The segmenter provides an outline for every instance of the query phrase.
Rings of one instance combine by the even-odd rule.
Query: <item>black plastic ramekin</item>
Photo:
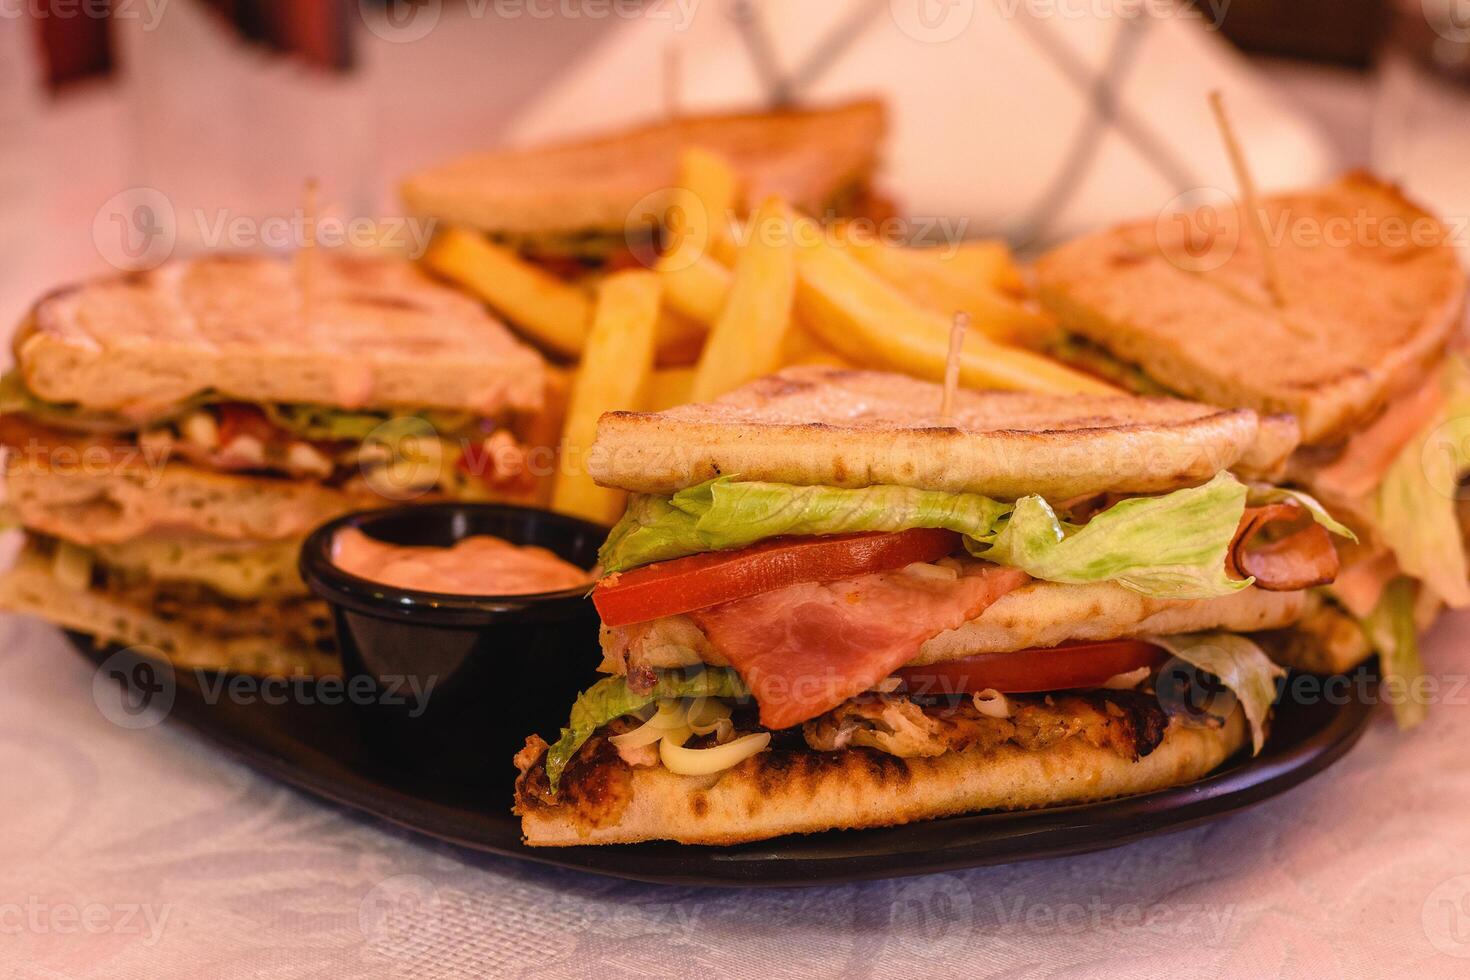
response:
[[[553,738],[578,693],[597,678],[599,618],[588,596],[590,585],[555,592],[502,596],[468,596],[399,589],[350,574],[333,563],[334,535],[349,525],[374,538],[400,545],[449,546],[470,535],[490,534],[518,545],[541,545],[576,566],[591,570],[608,528],[544,510],[499,505],[447,503],[356,512],[320,526],[305,540],[300,557],[300,573],[311,590],[329,603],[351,701],[366,707],[377,731],[421,748],[422,739],[485,739],[488,753],[506,753],[505,761],[532,731]]]

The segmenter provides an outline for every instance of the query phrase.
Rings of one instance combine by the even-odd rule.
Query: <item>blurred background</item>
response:
[[[814,102],[874,91],[887,97],[894,119],[884,182],[910,215],[964,219],[969,236],[1004,235],[1024,251],[1119,218],[1155,213],[1180,195],[1234,186],[1204,99],[1210,89],[1225,90],[1259,183],[1267,190],[1307,184],[1349,167],[1372,167],[1450,217],[1470,214],[1470,183],[1461,176],[1470,134],[1470,0],[826,0],[816,3],[781,0],[0,0],[0,314],[13,322],[45,287],[124,263],[167,237],[169,247],[276,247],[272,241],[236,241],[229,220],[296,213],[306,177],[320,178],[324,202],[346,215],[398,215],[395,181],[407,172],[464,151],[583,133],[662,114],[673,87],[684,109]],[[196,219],[159,226],[154,200]]]

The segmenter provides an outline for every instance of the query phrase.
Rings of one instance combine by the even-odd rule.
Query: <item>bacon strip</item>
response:
[[[1237,578],[1255,577],[1255,586],[1268,591],[1293,591],[1333,582],[1339,567],[1339,559],[1329,533],[1299,504],[1292,502],[1247,508],[1233,540],[1227,560],[1228,571]],[[1269,527],[1271,536],[1264,535]]]
[[[761,724],[773,730],[785,729],[817,716],[875,685],[916,655],[924,641],[975,618],[994,602],[1030,579],[1024,572],[975,561],[955,580],[937,580],[901,570],[870,574],[828,583],[804,583],[692,612],[690,616],[742,677],[759,705]]]

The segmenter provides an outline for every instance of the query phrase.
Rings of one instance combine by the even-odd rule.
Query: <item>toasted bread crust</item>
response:
[[[7,505],[26,527],[84,545],[123,542],[157,530],[203,534],[227,540],[278,540],[302,536],[320,524],[351,510],[383,505],[384,499],[372,493],[347,493],[315,483],[247,475],[223,474],[176,463],[151,467],[144,465],[115,465],[96,470],[80,465],[71,468],[37,456],[13,457],[6,469]]]
[[[811,485],[846,487],[892,484],[949,492],[977,492],[1007,499],[1035,492],[1054,500],[1101,492],[1148,493],[1202,483],[1246,457],[1258,439],[1259,419],[1249,410],[1223,410],[1174,399],[959,391],[951,420],[937,420],[941,386],[893,374],[820,367],[791,368],[754,382],[708,404],[684,406],[655,414],[615,412],[602,416],[587,466],[598,483],[637,492],[666,494],[720,475]]]
[[[410,176],[400,190],[410,210],[499,236],[555,239],[588,232],[614,234],[621,240],[638,219],[634,209],[646,203],[651,213],[661,213],[661,196],[676,184],[679,145],[700,145],[726,156],[745,181],[745,196],[753,202],[775,193],[797,208],[818,214],[834,199],[867,180],[877,163],[879,147],[886,129],[886,114],[881,101],[865,100],[819,109],[689,116],[594,138],[547,146],[474,155]]]
[[[177,668],[219,669],[262,676],[295,675],[319,676],[340,674],[341,667],[336,656],[304,641],[305,628],[291,630],[263,625],[272,617],[237,613],[239,621],[263,624],[255,634],[225,635],[186,617],[169,618],[151,604],[97,590],[76,591],[61,584],[52,574],[48,561],[28,551],[0,580],[0,608],[42,617],[63,627],[94,635],[99,641],[143,648],[164,658]],[[316,608],[315,615],[325,621],[326,609],[320,604],[306,604]]]
[[[1392,186],[1359,172],[1319,190],[1271,198],[1264,202],[1270,227],[1285,230],[1283,241],[1272,246],[1288,302],[1279,310],[1265,291],[1264,263],[1252,236],[1241,232],[1237,213],[1220,214],[1219,257],[1202,256],[1187,238],[1204,223],[1142,221],[1080,238],[1042,257],[1036,266],[1042,302],[1058,316],[1063,326],[1092,340],[1184,395],[1212,403],[1297,416],[1306,444],[1330,443],[1421,378],[1441,355],[1463,312],[1466,283],[1444,225]]]
[[[767,750],[722,773],[705,777],[678,776],[659,766],[630,768],[611,751],[598,752],[576,779],[569,769],[556,805],[548,805],[531,789],[542,763],[532,744],[517,760],[524,770],[517,782],[517,809],[526,843],[535,847],[668,840],[694,844],[729,845],[791,834],[895,825],[983,810],[1010,810],[1085,802],[1148,792],[1201,778],[1244,746],[1249,736],[1239,708],[1220,730],[1169,725],[1160,744],[1144,758],[1134,760],[1079,739],[1068,739],[1038,750],[1013,745],[953,752],[934,757],[903,759],[867,748],[832,752]]]
[[[310,299],[303,299],[303,270],[286,261],[260,256],[216,255],[170,262],[156,269],[64,288],[41,300],[14,339],[15,359],[30,389],[42,399],[112,412],[164,407],[205,391],[250,402],[293,402],[352,407],[464,410],[486,415],[540,409],[544,395],[544,366],[539,354],[517,340],[476,302],[434,282],[407,261],[323,255],[311,256]]]

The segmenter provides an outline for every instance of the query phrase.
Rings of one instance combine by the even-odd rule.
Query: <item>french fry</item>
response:
[[[452,227],[437,237],[425,258],[427,266],[471,291],[537,342],[559,354],[572,357],[581,353],[587,341],[592,305],[585,293],[519,258],[513,251],[495,244],[476,233]]]
[[[698,366],[690,400],[707,401],[778,367],[783,340],[790,325],[797,279],[796,257],[784,206],[774,197],[761,205],[754,218],[757,227],[766,230],[750,237],[741,245],[727,299],[711,331]]]
[[[718,153],[692,145],[680,152],[677,185],[666,213],[665,227],[670,241],[661,257],[660,266],[682,267],[707,254],[713,241],[726,234],[728,217],[735,209],[739,196],[739,180],[732,165]]]
[[[709,248],[709,256],[722,266],[728,269],[733,267],[737,258],[740,244],[748,238],[749,222],[735,218],[728,221],[725,233],[712,239]]]
[[[718,317],[730,284],[730,273],[708,255],[712,243],[727,234],[729,215],[733,212],[738,200],[738,178],[732,166],[720,155],[699,147],[688,147],[680,153],[678,183],[666,213],[665,228],[670,241],[654,267],[663,279],[666,302],[672,310],[694,322],[701,330],[713,324]]]
[[[718,317],[730,288],[732,277],[730,270],[709,256],[698,256],[687,265],[680,267],[669,266],[658,270],[663,282],[665,301],[671,310],[706,325],[712,325]]]
[[[660,285],[657,275],[644,271],[628,271],[612,274],[601,283],[584,354],[572,387],[552,498],[553,509],[604,524],[612,524],[620,514],[624,500],[622,492],[596,486],[588,472],[587,455],[594,440],[598,417],[605,411],[636,408],[652,370],[660,299]]]
[[[947,317],[915,304],[848,253],[825,240],[821,230],[805,219],[790,215],[795,223],[799,280],[795,305],[801,320],[822,340],[855,363],[880,366],[939,382],[944,377],[950,325]],[[961,355],[960,383],[966,387],[1058,392],[1116,393],[1114,387],[1034,353],[1002,345],[974,331],[967,335]]]
[[[817,366],[851,368],[856,366],[837,352],[813,336],[811,332],[796,322],[788,332],[782,347],[781,366]]]
[[[695,375],[695,367],[678,367],[654,370],[648,380],[642,400],[642,408],[646,411],[660,411],[680,405],[689,403]]]
[[[660,367],[687,366],[696,363],[700,356],[708,330],[706,325],[685,316],[665,305],[660,311],[656,331],[656,365]]]
[[[545,368],[546,375],[545,398],[541,411],[520,416],[515,420],[514,429],[517,440],[529,451],[532,470],[536,477],[535,501],[541,505],[547,504],[553,489],[554,462],[563,429],[573,376],[570,370],[548,363]]]
[[[931,256],[966,281],[985,282],[998,291],[1013,297],[1023,297],[1026,292],[1026,284],[1020,268],[1007,244],[998,240],[974,240],[959,242],[953,249],[937,249],[915,250],[927,257]]]
[[[970,252],[958,265],[952,264],[961,253],[939,248],[910,248],[892,245],[873,235],[858,234],[856,229],[838,228],[837,237],[847,251],[918,304],[949,318],[960,309],[971,315],[973,325],[993,340],[1026,346],[1039,346],[1042,339],[1056,329],[1053,319],[1046,314],[1026,307],[998,290],[993,281],[998,274],[995,247]],[[974,260],[985,255],[989,268]],[[998,255],[1006,255],[1002,244]]]

